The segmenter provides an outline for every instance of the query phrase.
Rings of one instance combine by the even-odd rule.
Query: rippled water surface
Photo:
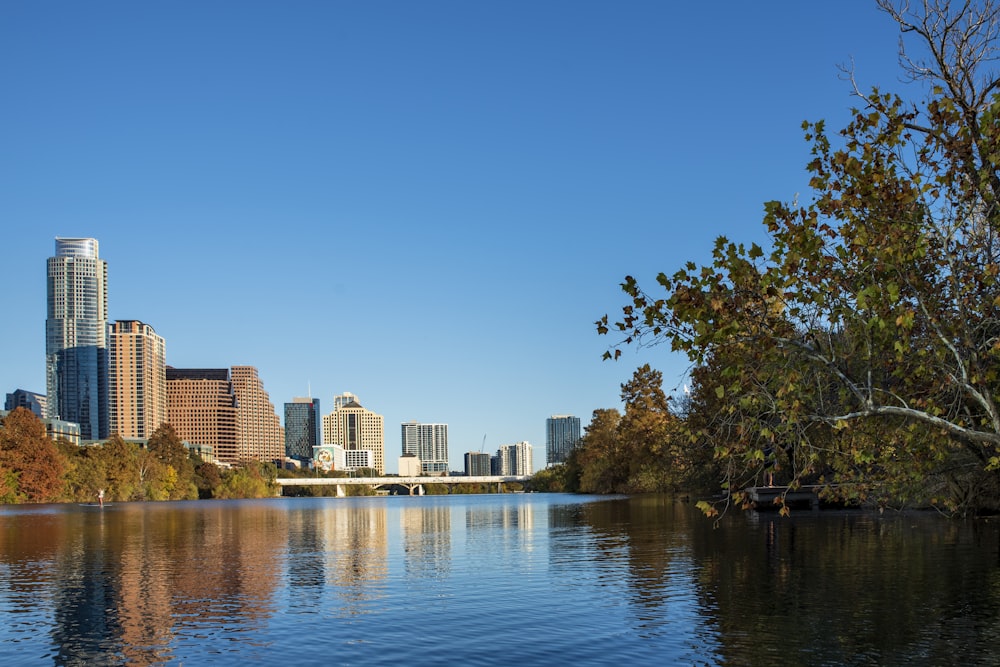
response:
[[[654,497],[622,499],[532,494],[476,496],[285,499],[117,505],[103,509],[75,506],[0,507],[0,665],[238,664],[575,665],[883,665],[1000,664],[1000,542],[993,522],[957,523],[936,516],[806,512],[784,519],[771,515],[733,514],[716,527],[689,506]]]

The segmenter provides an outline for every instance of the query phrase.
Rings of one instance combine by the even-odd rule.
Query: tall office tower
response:
[[[580,418],[569,415],[554,415],[546,420],[546,464],[551,465],[564,462],[569,454],[579,441],[581,437],[581,423]]]
[[[469,452],[465,454],[465,472],[466,476],[487,476],[491,475],[491,458],[490,454],[483,452]]]
[[[22,407],[27,409],[41,419],[45,416],[46,405],[47,399],[45,395],[21,389],[18,389],[11,393],[6,394],[5,406],[4,409],[8,411],[12,411],[18,407]]]
[[[249,366],[232,366],[231,375],[237,402],[237,412],[239,427],[239,459],[244,460],[254,460],[266,462],[280,462],[284,458],[285,452],[284,432],[277,414],[268,394],[264,389],[256,368]]]
[[[108,344],[109,358],[109,417],[110,431],[128,439],[148,439],[155,430],[167,420],[166,359],[164,338],[156,334],[150,325],[134,320],[117,320],[109,328]]]
[[[319,399],[296,397],[289,403],[284,404],[285,453],[288,457],[300,460],[312,460],[314,453],[313,448],[323,444],[322,431],[322,419]]]
[[[57,238],[55,242],[55,256],[47,259],[46,375],[47,407],[45,417],[80,423],[81,439],[89,440],[106,438],[109,434],[108,413],[108,365],[106,341],[108,314],[107,285],[107,264],[98,257],[98,240],[91,238]]]
[[[509,445],[502,445],[498,451],[497,456],[499,469],[495,473],[499,475],[529,475],[533,474],[533,447],[529,442],[524,441]]]
[[[444,424],[419,423],[414,421],[401,424],[402,453],[416,455],[421,463],[421,473],[425,475],[442,476],[448,474],[448,425]]]
[[[334,397],[335,410],[323,417],[323,431],[326,442],[343,446],[350,459],[349,452],[366,450],[372,452],[372,465],[380,475],[384,474],[384,417],[366,409],[360,405],[355,395],[347,393]]]
[[[177,369],[168,367],[166,371],[168,420],[175,430],[179,438],[201,448],[211,448],[215,459],[221,462],[233,464],[240,462],[237,410],[237,400],[229,369]]]

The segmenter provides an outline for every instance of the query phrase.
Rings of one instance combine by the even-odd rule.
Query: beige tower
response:
[[[215,459],[223,463],[235,464],[239,462],[239,441],[236,397],[228,369],[181,369],[167,368],[168,421],[181,439],[203,448],[211,448]]]
[[[380,476],[385,473],[384,458],[384,417],[362,407],[354,394],[346,393],[334,398],[335,410],[323,417],[323,431],[325,442],[342,446],[346,452],[367,450],[372,452],[372,464]]]
[[[109,417],[110,431],[128,439],[148,439],[155,429],[167,420],[166,368],[165,344],[164,339],[156,333],[150,325],[134,320],[118,320],[109,326],[108,344],[109,352]]]
[[[256,460],[266,462],[280,462],[285,457],[284,433],[278,416],[268,394],[264,389],[256,368],[251,366],[232,366],[232,382],[237,401],[239,426],[239,458],[243,460]]]

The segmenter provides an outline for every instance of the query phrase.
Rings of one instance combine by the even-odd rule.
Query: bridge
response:
[[[531,475],[510,475],[506,476],[408,476],[386,477],[304,478],[279,478],[275,480],[279,488],[277,495],[281,495],[283,488],[290,486],[337,486],[337,496],[344,496],[344,486],[367,486],[372,489],[394,485],[407,487],[411,495],[423,495],[423,486],[429,484],[444,484],[448,485],[465,484],[496,484],[498,489],[502,489],[502,484],[513,482],[523,483],[531,479]]]

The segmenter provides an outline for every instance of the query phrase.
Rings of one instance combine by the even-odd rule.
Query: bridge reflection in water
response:
[[[281,478],[274,480],[278,486],[278,496],[282,495],[282,488],[290,486],[337,486],[337,496],[344,496],[344,486],[366,486],[373,489],[390,486],[402,486],[408,488],[411,495],[423,495],[423,486],[429,484],[455,485],[460,484],[496,484],[500,491],[504,483],[515,482],[522,483],[531,479],[531,475],[509,475],[507,476],[428,476],[317,478]]]

